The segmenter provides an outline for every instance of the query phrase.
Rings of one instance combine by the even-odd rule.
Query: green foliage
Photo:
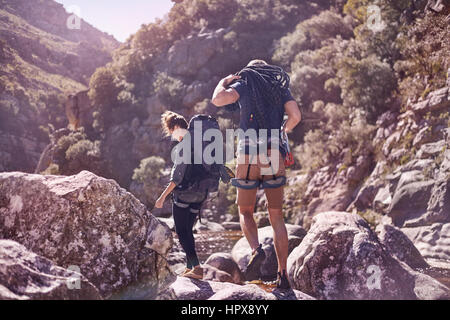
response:
[[[100,145],[100,141],[90,141],[83,129],[61,136],[56,143],[56,147],[53,158],[53,162],[58,165],[58,174],[67,175],[76,174],[83,170],[88,170],[98,175],[105,176],[109,175],[108,168],[102,158]],[[45,171],[49,171],[55,170],[55,168],[49,168]]]
[[[168,44],[167,33],[164,27],[159,23],[150,23],[152,24],[143,25],[139,31],[135,35],[132,42],[133,47],[141,50],[141,54],[147,55],[151,57],[161,53]]]
[[[375,127],[369,124],[361,111],[357,109],[350,113],[348,108],[343,106],[329,103],[320,110],[315,110],[321,112],[325,118],[320,124],[317,129],[307,132],[303,144],[297,147],[295,154],[298,160],[306,172],[314,171],[331,163],[335,163],[337,159],[345,159],[349,154],[350,158],[345,165],[350,165],[359,155],[368,154],[373,152],[373,146],[367,142],[372,140],[375,129]],[[349,153],[345,153],[348,149]]]
[[[313,51],[309,50],[300,52],[295,58],[291,65],[291,90],[295,97],[301,102],[304,109],[310,110],[314,101],[321,100],[329,102],[340,103],[340,89],[330,86],[329,80],[334,78],[336,73],[336,60],[342,50],[338,47],[336,42],[331,42],[319,49]],[[325,86],[328,80],[329,85]]]
[[[204,19],[207,24],[209,28],[215,29],[228,26],[236,14],[238,10],[239,6],[237,0],[193,0],[191,5],[192,7],[192,19],[197,20]]]
[[[106,67],[98,68],[91,78],[90,83],[90,88],[89,97],[93,104],[106,111],[113,109],[118,103],[117,97],[120,89],[116,83],[116,76],[111,68]]]
[[[395,43],[396,39],[403,28],[404,24],[401,23],[403,13],[409,10],[416,5],[413,0],[380,0],[375,3],[369,0],[348,0],[344,8],[344,13],[348,14],[354,18],[358,24],[354,29],[355,39],[365,45],[367,51],[366,55],[375,54],[382,60],[386,60],[392,65],[395,60],[399,58],[399,50]],[[368,24],[370,23],[374,13],[368,10],[370,5],[375,5],[379,7],[380,11],[380,21],[384,26],[383,30],[376,32],[368,28]]]
[[[183,95],[185,91],[185,87],[180,80],[170,76],[166,73],[158,73],[155,77],[155,79],[153,83],[152,92],[156,94],[163,99],[163,101],[171,106],[175,106],[180,105],[183,98]]]
[[[168,14],[168,21],[166,27],[168,33],[173,41],[181,38],[187,35],[192,27],[193,23],[192,17],[188,14],[189,10],[188,10],[187,6],[181,3],[176,3]]]
[[[70,161],[78,161],[87,164],[93,156],[98,158],[100,152],[94,143],[88,140],[80,140],[74,144],[69,147],[66,151],[66,159]]]
[[[400,79],[399,86],[402,99],[405,104],[409,101],[416,101],[419,96],[425,97],[430,92],[445,86],[447,75],[447,71],[450,67],[450,61],[448,58],[448,52],[450,52],[450,45],[447,38],[450,31],[450,27],[446,19],[445,15],[427,15],[422,19],[417,19],[404,33],[400,34],[397,40],[397,44],[403,57],[395,63],[395,69]]]
[[[339,80],[342,91],[342,97],[344,105],[349,108],[359,107],[367,111],[369,120],[374,122],[378,115],[389,109],[392,103],[391,98],[396,85],[396,80],[395,75],[390,65],[385,62],[380,61],[376,56],[372,55],[360,60],[354,58],[348,57],[343,58],[340,62],[340,67],[337,76]]]
[[[136,181],[150,186],[155,184],[161,177],[162,171],[165,166],[165,161],[162,157],[151,156],[153,157],[146,158],[142,160],[138,168],[135,169],[133,175],[132,179]]]
[[[50,164],[48,168],[39,174],[48,175],[60,175],[59,167],[58,165],[53,163],[54,164]]]
[[[289,64],[294,60],[295,56],[302,51],[318,49],[326,40],[335,38],[339,36],[342,38],[347,39],[351,37],[352,31],[351,26],[344,22],[343,17],[334,12],[327,10],[300,23],[296,27],[295,31],[281,38],[278,47],[273,56],[273,61],[285,67],[289,67]]]

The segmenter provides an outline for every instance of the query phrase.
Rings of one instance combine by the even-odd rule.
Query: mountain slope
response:
[[[113,37],[97,30],[82,20],[80,31],[67,28],[67,20],[70,16],[61,5],[51,0],[34,0],[30,1],[16,0],[0,0],[0,167],[0,171],[20,170],[33,171],[38,161],[40,154],[48,142],[48,132],[56,128],[64,127],[67,123],[64,111],[65,95],[79,92],[86,89],[91,75],[96,69],[111,60],[111,51],[120,45]]]

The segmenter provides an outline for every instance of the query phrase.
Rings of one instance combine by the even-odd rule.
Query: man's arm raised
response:
[[[214,91],[213,96],[211,101],[215,106],[220,107],[234,103],[240,98],[239,93],[235,89],[231,88],[226,89],[230,83],[235,80],[240,78],[240,76],[230,75],[225,78],[221,80],[217,86]]]

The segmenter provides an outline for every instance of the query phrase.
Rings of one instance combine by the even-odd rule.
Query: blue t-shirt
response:
[[[229,88],[234,88],[240,95],[238,102],[240,109],[240,129],[245,131],[249,129],[255,129],[258,133],[259,127],[258,122],[256,118],[251,95],[251,91],[248,85],[243,81],[237,81],[229,86]],[[285,112],[284,106],[287,101],[295,100],[292,95],[289,88],[282,90],[281,97],[281,105],[277,106],[265,107],[265,117],[268,131],[267,133],[269,139],[270,137],[270,129],[281,129]]]
[[[257,121],[254,114],[254,110],[252,104],[251,92],[247,84],[241,80],[230,85],[229,87],[235,89],[239,93],[240,97],[238,101],[240,108],[240,128],[244,130],[244,131],[251,128],[258,130],[259,128]],[[270,121],[266,121],[269,129],[280,129],[283,119],[285,111],[284,110],[284,104],[289,101],[295,100],[292,95],[289,89],[284,89],[282,93],[280,106],[274,106],[270,108],[265,108],[266,112],[265,117],[266,119],[270,119]]]

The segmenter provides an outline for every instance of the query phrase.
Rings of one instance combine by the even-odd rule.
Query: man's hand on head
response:
[[[229,75],[221,80],[214,91],[211,101],[215,106],[219,107],[227,105],[235,102],[239,99],[239,95],[237,91],[233,88],[227,88],[232,82],[242,77],[234,75]]]
[[[225,88],[229,86],[227,85],[230,85],[233,81],[241,78],[240,76],[232,75],[232,74],[222,79],[222,84]]]

